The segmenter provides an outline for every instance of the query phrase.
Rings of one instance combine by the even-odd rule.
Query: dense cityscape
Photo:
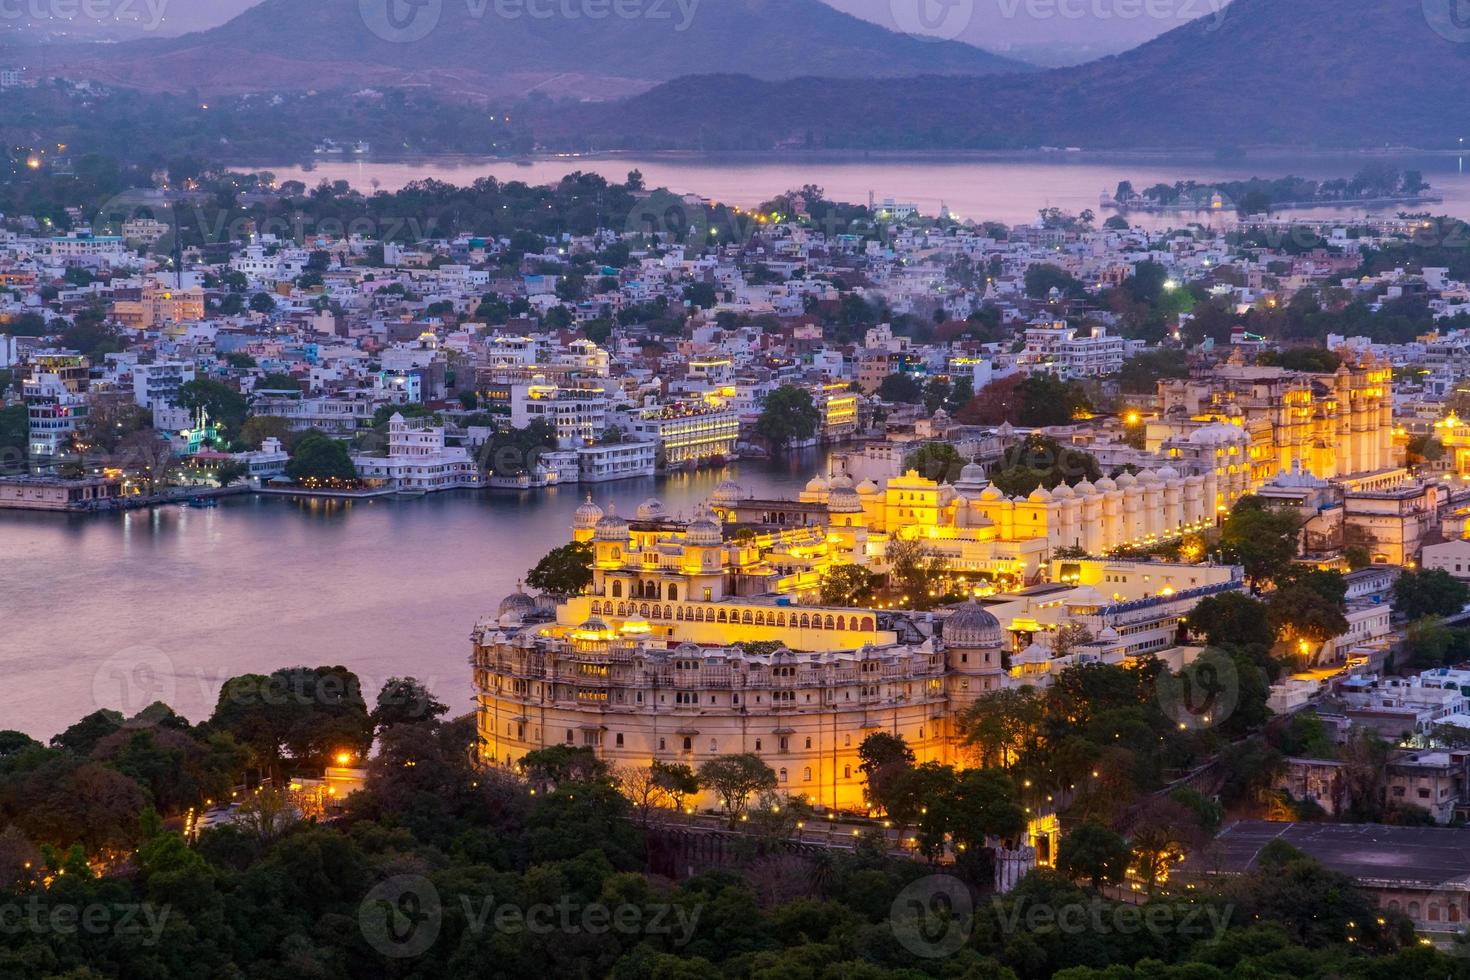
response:
[[[403,58],[306,69],[282,46],[275,95],[205,72],[197,55],[281,12],[271,0],[191,16],[151,49],[124,25],[0,38],[0,642],[0,977],[32,980],[520,977],[1079,980],[1470,977],[1470,249],[1462,139],[1436,158],[1376,145],[1293,174],[1264,155],[1253,177],[1209,178],[1210,166],[1115,160],[1084,208],[1036,199],[1018,222],[874,187],[861,197],[825,189],[840,164],[794,155],[795,186],[729,195],[648,177],[632,157],[556,152],[548,120],[593,141],[597,106],[636,131],[646,101],[684,83],[693,107],[722,76],[687,77],[693,42],[641,76],[590,51],[585,1],[556,56],[589,61],[581,76],[539,51],[534,0],[505,64],[531,89],[509,110],[510,74],[419,68],[415,17],[370,0],[349,18]],[[889,26],[795,0],[789,10],[670,8],[681,28],[725,38],[784,17],[833,41],[806,59],[831,85],[934,83],[914,111],[935,112],[946,84],[1063,86],[1094,45],[1017,39],[1004,55],[951,34]],[[446,152],[483,153],[483,172],[454,183],[423,174],[382,187],[371,159],[391,142],[400,167]],[[1251,21],[1260,0],[1242,6],[1154,27],[1143,53]],[[775,43],[726,92],[770,74],[771,92],[813,84]],[[226,117],[218,133],[166,108],[179,99]],[[238,145],[270,148],[280,167],[240,166]],[[559,177],[513,180],[533,155]],[[466,57],[433,6],[443,51]],[[1033,148],[1045,160],[1085,153],[1066,144]],[[327,1],[301,24],[345,14]],[[157,129],[118,126],[163,111]]]

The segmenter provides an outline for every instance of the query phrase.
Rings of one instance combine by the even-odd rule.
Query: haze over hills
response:
[[[1007,77],[765,81],[725,75],[681,79],[594,113],[573,106],[551,111],[535,121],[538,139],[555,146],[719,149],[772,147],[997,148],[1074,145],[1092,148],[1162,148],[1272,145],[1294,147],[1452,146],[1470,131],[1470,30],[1461,31],[1448,19],[1429,24],[1423,0],[1234,0],[1223,17],[1209,17],[1181,27],[1122,55],[1045,73]]]
[[[532,17],[525,4],[485,0],[394,0],[393,17],[363,13],[359,0],[264,0],[220,27],[175,38],[156,38],[105,47],[76,47],[50,54],[51,69],[148,90],[220,93],[406,84],[441,88],[449,95],[515,96],[534,91],[577,98],[610,98],[645,90],[659,82],[701,72],[734,72],[760,79],[787,79],[808,74],[839,78],[1030,71],[1032,67],[956,42],[923,39],[896,33],[838,11],[817,0],[639,0],[606,7],[633,15]],[[571,10],[603,9],[573,4]]]

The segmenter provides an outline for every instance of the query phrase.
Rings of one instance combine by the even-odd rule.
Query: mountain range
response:
[[[595,111],[577,105],[545,109],[535,121],[537,137],[548,146],[612,148],[764,149],[783,146],[861,148],[1014,148],[1050,145],[1129,149],[1140,148],[1454,146],[1470,129],[1470,27],[1426,15],[1437,0],[1235,0],[1222,14],[1189,23],[1125,53],[1075,67],[1022,75],[843,80],[810,78],[776,81],[726,75],[682,78]]]
[[[808,75],[841,78],[1029,72],[1033,67],[963,43],[904,35],[838,11],[817,0],[263,0],[217,28],[176,37],[49,49],[47,70],[152,91],[196,91],[205,95],[363,86],[431,86],[448,96],[511,98],[537,93],[563,98],[604,100],[645,91],[659,83],[697,73],[735,73],[766,81]]]

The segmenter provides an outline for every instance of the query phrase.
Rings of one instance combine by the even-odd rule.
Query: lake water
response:
[[[225,678],[292,665],[345,664],[360,675],[369,704],[388,676],[415,675],[458,712],[471,708],[468,635],[479,616],[495,614],[500,601],[543,553],[569,540],[572,515],[587,491],[564,487],[546,491],[455,491],[414,499],[381,498],[345,503],[311,502],[278,497],[240,496],[207,510],[173,506],[108,515],[80,516],[0,511],[0,666],[5,688],[0,704],[0,725],[45,739],[100,706],[135,712],[155,699],[165,700],[194,722],[208,715]],[[594,501],[630,517],[643,500],[656,494],[671,514],[691,514],[727,476],[755,495],[793,495],[826,463],[820,452],[809,451],[778,462],[743,461],[722,470],[602,484],[591,490]]]
[[[989,155],[733,155],[559,156],[520,163],[504,160],[454,158],[404,162],[320,158],[308,166],[243,166],[236,169],[270,169],[280,179],[299,179],[309,184],[344,179],[361,190],[395,190],[414,180],[432,178],[465,185],[482,176],[544,185],[578,169],[621,182],[631,169],[641,170],[646,184],[748,207],[810,182],[822,187],[830,199],[864,204],[869,195],[917,204],[923,214],[937,214],[943,204],[961,218],[1019,223],[1034,221],[1039,208],[1053,206],[1075,213],[1098,206],[1099,195],[1127,178],[1138,188],[1181,180],[1207,182],[1293,175],[1315,179],[1350,177],[1370,161],[1421,171],[1444,203],[1427,206],[1432,212],[1470,218],[1470,179],[1463,156],[1358,154],[1268,157],[1224,164],[1197,159],[1058,153],[1022,157]],[[1220,218],[1207,214],[1132,215],[1129,220],[1151,227],[1167,227]],[[1285,214],[1363,216],[1362,209],[1315,209]]]

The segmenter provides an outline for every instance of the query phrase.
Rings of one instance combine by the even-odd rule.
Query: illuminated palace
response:
[[[573,535],[594,547],[593,581],[587,592],[550,607],[518,591],[502,601],[497,617],[479,622],[472,635],[480,751],[485,763],[511,767],[531,750],[558,744],[593,747],[610,765],[646,766],[654,759],[697,766],[719,754],[757,753],[777,773],[780,792],[844,810],[865,805],[857,749],[866,734],[880,730],[904,736],[920,761],[956,762],[959,743],[953,719],[974,697],[1005,684],[1000,622],[973,601],[942,620],[815,605],[764,592],[781,574],[756,560],[759,547],[748,538],[727,537],[713,515],[704,512],[687,522],[671,520],[651,501],[630,521],[588,503],[577,510]],[[767,546],[785,539],[798,552],[813,528],[794,528],[765,535]]]
[[[1246,366],[1237,351],[1226,365],[1218,366],[1206,380],[1161,381],[1159,387],[1161,415],[1147,426],[1147,449],[1173,458],[1184,457],[1193,431],[1223,423],[1238,427],[1249,468],[1249,489],[1254,489],[1282,475],[1302,470],[1329,481],[1353,477],[1360,483],[1378,473],[1390,484],[1405,477],[1395,458],[1393,438],[1391,367],[1366,353],[1355,363],[1347,351],[1334,374],[1297,372],[1277,367]]]
[[[1170,466],[1047,490],[1039,488],[1026,497],[1008,497],[988,481],[980,464],[965,465],[954,484],[936,482],[912,471],[888,480],[882,488],[867,480],[855,486],[846,476],[813,479],[795,502],[740,497],[737,488],[722,486],[714,496],[714,510],[729,521],[745,524],[788,526],[811,525],[827,529],[826,538],[847,560],[881,569],[889,540],[920,538],[949,572],[1021,581],[1036,581],[1054,549],[1079,548],[1098,556],[1121,547],[1153,544],[1212,526],[1218,514],[1247,491],[1245,468],[1233,465],[1228,451],[1241,430],[1222,424],[1196,433],[1195,447],[1204,450],[1200,472],[1183,475]]]

